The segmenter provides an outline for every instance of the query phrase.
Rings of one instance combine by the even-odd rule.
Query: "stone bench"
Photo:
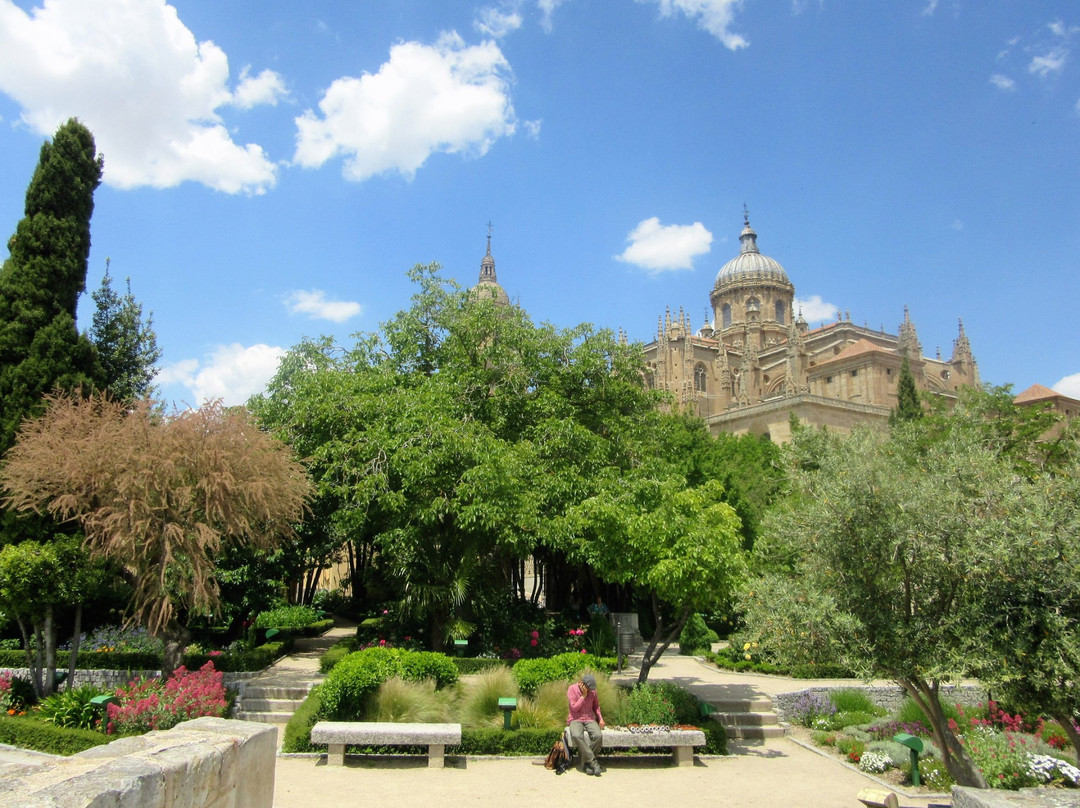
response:
[[[313,744],[328,744],[327,765],[344,765],[345,745],[390,746],[428,745],[428,767],[443,768],[445,746],[461,743],[461,725],[445,723],[338,722],[334,721],[319,721],[311,730],[310,739]]]
[[[672,730],[653,732],[633,732],[623,729],[619,730],[605,729],[602,733],[602,745],[603,749],[626,748],[637,748],[641,749],[669,747],[672,749],[673,762],[678,766],[686,766],[693,765],[693,747],[698,746],[705,746],[707,742],[703,730]]]

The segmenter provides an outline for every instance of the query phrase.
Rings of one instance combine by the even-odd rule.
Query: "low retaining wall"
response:
[[[42,756],[40,762],[28,763],[24,757],[16,764],[4,766],[0,779],[0,808],[114,808],[121,805],[142,808],[273,808],[276,731],[273,726],[215,718],[202,718],[185,722],[172,729],[118,740],[69,757]]]
[[[1080,792],[1073,789],[1055,789],[1039,788],[1023,789],[1014,792],[997,789],[978,789],[954,786],[951,794],[953,808],[1080,808]]]
[[[76,687],[89,684],[108,690],[113,690],[138,678],[158,678],[161,674],[161,670],[77,669],[74,683]],[[262,671],[247,671],[243,672],[227,672],[223,674],[225,687],[242,692],[242,685],[249,679],[259,674]],[[0,674],[30,679],[30,671],[26,668],[0,668]],[[58,669],[58,672],[67,673],[67,668]],[[66,681],[61,689],[68,687]]]
[[[772,697],[773,706],[781,720],[789,720],[788,714],[799,697],[806,693],[825,694],[837,690],[859,690],[865,693],[872,702],[892,712],[896,711],[908,696],[900,686],[874,686],[844,685],[842,686],[817,686],[778,695]],[[980,687],[968,685],[952,686],[942,686],[939,692],[941,700],[946,703],[957,703],[971,706],[988,701],[988,693]]]

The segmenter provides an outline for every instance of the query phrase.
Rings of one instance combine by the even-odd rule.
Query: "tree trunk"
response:
[[[43,627],[44,641],[44,673],[42,685],[42,691],[45,696],[51,695],[56,689],[56,637],[53,608],[50,604],[46,607]]]
[[[943,763],[950,775],[958,785],[976,788],[989,788],[988,784],[980,770],[962,745],[954,732],[950,729],[939,699],[939,682],[935,681],[929,683],[921,679],[897,677],[897,681],[930,720],[935,742],[941,751]]]
[[[67,690],[73,690],[75,686],[75,677],[77,666],[77,656],[80,648],[81,640],[81,624],[82,606],[81,603],[76,605],[75,611],[73,635],[71,646],[69,661],[67,685]]]
[[[1078,761],[1080,759],[1080,732],[1078,732],[1073,716],[1066,711],[1052,712],[1053,717],[1061,724],[1067,736],[1072,744]]]
[[[22,635],[25,655],[32,685],[36,696],[40,699],[42,695],[41,688],[40,661],[40,646],[39,637],[36,626],[34,626],[34,634],[32,635],[23,617],[17,615],[16,619]],[[37,650],[37,664],[35,660],[35,654],[31,644],[31,637],[33,635],[34,645]]]
[[[164,644],[162,669],[161,676],[162,680],[166,680],[171,677],[174,671],[182,665],[184,652],[191,639],[191,633],[187,628],[174,620],[169,623],[161,632],[160,636]]]
[[[638,684],[645,683],[652,667],[672,643],[680,634],[691,613],[686,609],[679,619],[665,632],[664,624],[659,602],[655,596],[651,597],[655,624],[655,629],[643,656],[641,669],[639,673]]]

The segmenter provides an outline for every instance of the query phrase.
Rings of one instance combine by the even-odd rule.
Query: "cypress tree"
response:
[[[75,321],[78,300],[85,287],[94,192],[101,180],[103,164],[89,130],[73,118],[59,128],[52,141],[42,145],[39,161],[26,193],[25,214],[8,243],[9,256],[0,268],[0,455],[11,447],[19,423],[44,411],[43,396],[55,390],[90,386],[99,381],[100,371],[95,349],[86,336],[78,333]]]
[[[910,369],[908,358],[905,354],[903,359],[898,380],[897,391],[898,402],[897,406],[890,415],[890,423],[916,420],[923,417],[923,411],[916,386],[914,377]]]

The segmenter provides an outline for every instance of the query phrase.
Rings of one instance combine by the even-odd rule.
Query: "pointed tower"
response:
[[[492,300],[496,305],[509,306],[510,302],[508,295],[497,281],[494,258],[491,253],[491,238],[493,227],[489,221],[488,228],[486,255],[482,259],[478,283],[470,290],[478,300]]]
[[[901,356],[907,356],[910,362],[914,362],[922,359],[922,348],[917,335],[915,327],[910,318],[908,306],[904,305],[904,319],[898,331],[897,350]]]
[[[977,366],[969,340],[965,334],[963,319],[959,319],[959,336],[954,340],[952,356],[950,362],[956,384],[961,384],[975,386],[979,385],[979,378]]]

